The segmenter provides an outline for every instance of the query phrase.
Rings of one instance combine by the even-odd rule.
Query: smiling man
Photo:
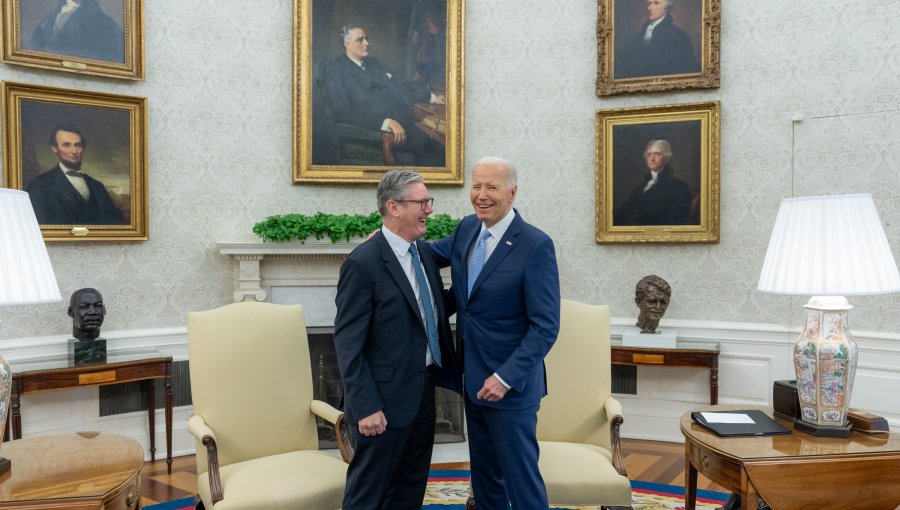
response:
[[[60,124],[52,130],[49,140],[50,149],[58,159],[58,163],[54,168],[35,177],[24,190],[29,194],[39,224],[66,225],[117,225],[126,223],[122,214],[116,206],[106,188],[101,182],[87,174],[82,168],[83,157],[87,146],[87,141],[75,124]]]
[[[648,143],[644,156],[647,172],[643,180],[632,191],[624,203],[615,207],[614,218],[614,226],[649,226],[690,224],[692,194],[687,183],[676,176],[671,165],[673,154],[671,144],[665,140],[652,140]]]
[[[553,242],[544,232],[525,222],[513,206],[518,191],[516,169],[510,162],[500,158],[490,157],[478,160],[471,173],[470,199],[475,213],[463,219],[453,234],[429,245],[436,261],[442,267],[450,265],[457,312],[457,339],[463,347],[464,390],[473,492],[478,510],[509,510],[527,510],[548,507],[545,484],[538,468],[539,449],[536,437],[537,415],[541,400],[546,393],[544,359],[558,337],[560,314],[560,294],[558,270]]]
[[[435,385],[459,392],[460,382],[444,299],[443,285],[435,263],[421,238],[426,234],[425,220],[433,211],[433,202],[421,176],[417,172],[392,170],[385,174],[377,188],[377,202],[384,227],[351,253],[341,267],[337,290],[334,340],[338,363],[344,385],[343,406],[355,454],[349,466],[342,508],[346,510],[416,510],[422,508],[435,431]]]

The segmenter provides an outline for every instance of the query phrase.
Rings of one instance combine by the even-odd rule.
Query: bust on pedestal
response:
[[[106,345],[106,340],[99,337],[101,327],[105,317],[106,311],[101,293],[94,288],[82,288],[72,293],[68,314],[73,320],[73,339],[69,339],[69,360],[75,366],[105,363],[107,358]]]
[[[637,328],[628,329],[623,332],[622,341],[623,346],[640,347],[676,348],[677,331],[669,329],[657,329],[660,321],[668,307],[671,296],[671,287],[665,279],[655,275],[647,275],[636,284],[635,293],[635,302],[640,311],[636,324]]]

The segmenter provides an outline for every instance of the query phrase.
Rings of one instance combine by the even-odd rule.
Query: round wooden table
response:
[[[789,435],[720,437],[692,421],[690,411],[681,416],[680,427],[685,439],[686,473],[686,510],[696,509],[697,472],[714,482],[741,495],[741,510],[755,510],[760,499],[765,500],[773,510],[828,510],[833,509],[878,510],[896,509],[900,503],[900,434],[866,434],[853,430],[848,438],[817,437],[793,428],[792,421],[776,418],[778,422],[792,430]],[[694,411],[715,411],[761,409],[771,416],[771,408],[742,405],[718,405],[705,407]]]
[[[82,432],[68,434],[32,437],[3,443],[0,447],[0,455],[13,462],[10,471],[0,476],[0,508],[89,510],[110,509],[140,509],[140,475],[144,457],[144,450],[134,439],[106,433]]]

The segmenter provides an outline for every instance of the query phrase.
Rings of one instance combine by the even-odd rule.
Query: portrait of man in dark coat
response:
[[[30,35],[22,34],[24,49],[120,63],[125,63],[125,39],[121,20],[117,20],[107,14],[102,8],[98,0],[57,0],[52,10],[41,18]]]
[[[695,73],[701,72],[701,66],[697,59],[691,38],[682,28],[677,25],[673,15],[673,0],[646,0],[646,19],[637,32],[616,46],[614,54],[614,76],[616,80],[623,79]]]

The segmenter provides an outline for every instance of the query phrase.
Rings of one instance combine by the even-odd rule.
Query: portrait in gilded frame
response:
[[[4,149],[3,186],[28,192],[45,241],[119,241],[148,239],[148,215],[146,134],[146,98],[65,89],[7,82],[2,82]]]
[[[295,136],[293,179],[295,183],[376,183],[385,171],[394,168],[411,168],[421,173],[429,184],[461,184],[463,147],[462,54],[464,2],[460,0],[394,0],[390,2],[372,2],[364,0],[295,0],[294,124]]]
[[[606,110],[597,112],[597,151],[596,240],[600,243],[683,242],[719,242],[719,102]]]

